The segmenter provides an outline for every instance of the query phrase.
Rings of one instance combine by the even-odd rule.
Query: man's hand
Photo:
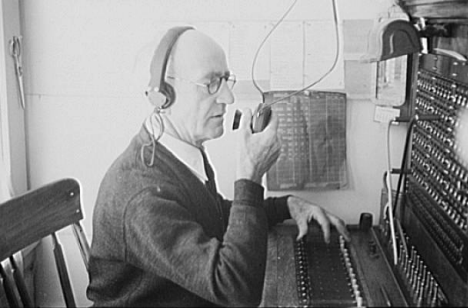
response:
[[[326,243],[330,243],[330,233],[331,225],[333,225],[344,238],[348,241],[350,240],[350,236],[345,224],[340,218],[328,212],[322,208],[296,196],[290,196],[288,199],[288,206],[291,217],[295,220],[299,230],[297,240],[300,240],[308,231],[308,224],[313,220],[317,221],[321,227],[324,235],[324,239]]]
[[[277,135],[278,119],[276,115],[272,112],[270,121],[263,131],[254,134],[251,129],[252,113],[249,109],[242,110],[239,129],[235,133],[237,136],[237,179],[245,178],[251,180],[260,184],[262,177],[276,161],[280,153],[280,143]]]

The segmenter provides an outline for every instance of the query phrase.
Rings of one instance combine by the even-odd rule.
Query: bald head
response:
[[[219,44],[210,37],[199,31],[193,29],[182,34],[175,45],[173,49],[167,71],[167,75],[177,76],[194,80],[198,80],[204,78],[202,71],[212,71],[211,63],[218,62],[226,63],[226,69],[227,67],[227,63],[225,53]]]

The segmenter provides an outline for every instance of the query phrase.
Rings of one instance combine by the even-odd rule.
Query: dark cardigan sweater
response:
[[[88,298],[93,301],[95,306],[196,306],[256,306],[261,302],[267,254],[267,237],[268,227],[290,218],[285,197],[264,199],[262,186],[248,180],[239,180],[235,182],[234,202],[225,200],[218,194],[215,198],[195,175],[166,148],[157,142],[152,146],[149,132],[143,127],[127,148],[111,166],[101,184],[93,216],[93,235],[89,268],[90,283],[87,292]],[[142,162],[141,149],[145,144],[143,157],[146,164]],[[154,154],[154,166],[148,165]]]

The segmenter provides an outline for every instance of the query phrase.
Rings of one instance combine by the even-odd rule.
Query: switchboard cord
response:
[[[403,181],[406,177],[407,172],[409,172],[407,164],[408,154],[412,132],[414,125],[416,122],[417,117],[412,117],[408,125],[405,142],[403,155],[401,164],[400,173],[398,181],[396,193],[393,210],[394,215],[398,204],[399,195],[401,190],[401,188]]]
[[[391,172],[391,159],[390,148],[391,150],[390,141],[390,130],[391,126],[395,121],[395,119],[391,119],[388,123],[387,130],[387,170],[385,180],[386,185],[387,189],[387,195],[388,197],[387,204],[385,205],[383,213],[388,213],[388,217],[390,226],[391,240],[393,255],[393,260],[395,265],[397,265],[398,259],[398,253],[396,239],[394,217],[394,213],[392,197]]]
[[[340,46],[339,29],[338,14],[337,9],[336,0],[332,0],[335,31],[336,48],[335,57],[332,65],[327,72],[315,81],[306,86],[299,90],[293,92],[286,96],[272,102],[263,104],[261,108],[258,112],[261,114],[264,112],[264,109],[276,103],[284,100],[308,89],[315,85],[321,81],[331,73],[337,65],[340,53]],[[297,1],[296,0],[282,17],[275,25],[262,42],[259,47],[254,57],[254,60],[252,66],[251,74],[254,85],[257,89],[263,96],[264,92],[256,82],[254,74],[254,70],[257,58],[260,51],[264,44],[272,33],[277,27],[284,19],[290,11],[295,5]]]
[[[416,114],[408,119],[402,118],[395,118],[389,121],[387,129],[387,161],[386,184],[388,192],[388,201],[384,209],[384,213],[388,212],[390,224],[394,260],[395,266],[397,263],[397,259],[398,253],[396,245],[395,222],[394,218],[396,209],[398,204],[398,200],[402,184],[408,172],[407,160],[408,160],[411,137],[415,123],[420,120],[425,121],[430,121],[437,120],[441,117],[431,114],[423,115],[425,114]],[[393,123],[406,122],[407,120],[409,124],[407,129],[402,160],[395,199],[393,202],[391,179],[390,178],[391,173],[390,144],[390,128]],[[404,242],[405,238],[400,225],[398,231],[399,231],[401,240]],[[405,242],[403,246],[407,246]]]
[[[403,183],[406,176],[409,171],[407,162],[409,154],[408,153],[410,147],[410,143],[413,130],[414,126],[417,121],[432,121],[441,119],[438,115],[430,114],[420,114],[416,113],[416,114],[408,119],[408,117],[402,117],[394,119],[397,122],[409,122],[405,140],[404,151],[400,171],[395,200],[393,209],[395,215],[395,211],[398,203],[399,196],[401,189]]]

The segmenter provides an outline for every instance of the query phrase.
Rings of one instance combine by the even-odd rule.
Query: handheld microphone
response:
[[[262,104],[260,104],[255,111],[252,117],[252,120],[251,129],[253,133],[261,132],[268,124],[271,117],[271,108],[269,105],[265,106]],[[242,113],[238,110],[236,110],[233,123],[232,129],[234,130],[238,129]]]
[[[267,106],[259,105],[252,118],[252,132],[255,133],[263,131],[263,130],[268,124],[271,117],[271,113],[272,111],[270,106]]]

